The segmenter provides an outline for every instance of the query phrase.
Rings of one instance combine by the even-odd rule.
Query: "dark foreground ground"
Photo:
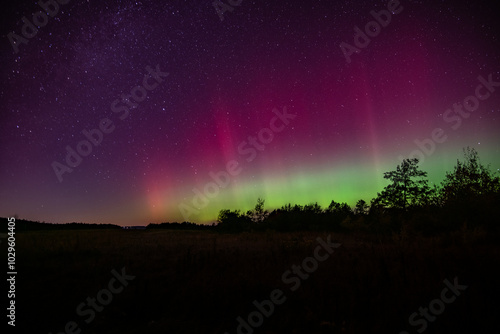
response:
[[[382,237],[363,235],[331,234],[332,239],[342,244],[331,255],[322,250],[316,254],[326,259],[315,266],[311,258],[304,263],[310,272],[306,279],[298,278],[299,274],[289,273],[282,279],[283,274],[309,257],[314,257],[318,236],[326,241],[328,233],[291,233],[219,234],[207,231],[153,231],[98,230],[94,231],[50,231],[17,233],[16,331],[20,333],[205,333],[399,333],[403,331],[433,333],[500,333],[498,318],[500,297],[498,241],[483,234],[467,231],[444,237],[406,239],[396,235]],[[261,312],[253,303],[270,299],[270,294],[277,289],[281,290],[273,295],[280,305],[265,303]],[[113,271],[136,277],[121,283],[114,279]],[[455,277],[459,285],[468,286],[452,292],[444,281],[454,284]],[[238,316],[254,324],[256,328],[245,325],[238,329]],[[91,311],[91,299],[95,297],[98,311]],[[432,310],[418,315],[419,310],[430,306]],[[409,316],[415,312],[414,327],[409,322]]]

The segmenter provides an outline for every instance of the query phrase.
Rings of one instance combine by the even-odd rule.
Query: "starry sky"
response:
[[[494,172],[500,168],[500,66],[500,22],[491,1],[347,1],[234,1],[223,0],[216,10],[211,1],[60,0],[64,3],[42,9],[33,1],[21,0],[4,5],[1,12],[0,153],[0,215],[57,223],[76,222],[139,225],[169,221],[214,222],[220,209],[252,209],[258,197],[265,198],[268,210],[288,203],[328,205],[331,200],[355,205],[358,199],[370,200],[387,184],[382,175],[412,154],[421,159],[421,168],[427,172],[431,182],[439,183],[462,155],[462,148],[471,145]],[[41,10],[51,15],[37,14]]]

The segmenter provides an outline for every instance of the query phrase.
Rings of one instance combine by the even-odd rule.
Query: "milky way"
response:
[[[441,182],[445,172],[452,169],[464,146],[476,147],[483,162],[496,171],[500,166],[499,144],[500,70],[499,21],[490,1],[476,3],[449,1],[289,1],[224,1],[216,7],[211,1],[70,1],[42,8],[33,1],[20,1],[4,6],[2,11],[0,115],[0,215],[50,222],[90,222],[136,225],[167,221],[212,222],[221,208],[249,210],[261,196],[269,209],[290,203],[327,205],[332,200],[354,204],[359,199],[370,200],[386,184],[382,173],[394,168],[404,158],[415,154],[432,182]]]

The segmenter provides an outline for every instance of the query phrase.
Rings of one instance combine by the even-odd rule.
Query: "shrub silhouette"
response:
[[[483,226],[489,229],[498,228],[495,223],[498,219],[496,211],[500,202],[500,178],[490,171],[489,167],[486,167],[481,164],[477,151],[472,148],[468,147],[463,149],[464,155],[464,162],[458,160],[452,172],[447,172],[440,191],[441,202],[448,219],[452,219],[458,223],[471,226]]]

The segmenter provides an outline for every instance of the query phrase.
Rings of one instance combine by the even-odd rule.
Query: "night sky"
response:
[[[432,182],[440,182],[462,156],[462,147],[473,146],[494,172],[500,168],[500,52],[498,12],[492,9],[493,1],[400,1],[278,1],[222,0],[228,10],[218,14],[211,1],[90,1],[74,0],[46,9],[54,17],[35,16],[40,26],[37,32],[27,27],[23,36],[23,16],[33,23],[32,13],[42,10],[33,0],[6,4],[1,11],[0,158],[0,215],[57,223],[76,222],[139,225],[169,221],[213,222],[221,209],[251,209],[259,196],[265,199],[268,210],[288,203],[328,205],[331,200],[354,205],[358,199],[370,200],[387,184],[382,176],[419,148],[415,141],[424,143],[424,153],[414,152]],[[15,35],[26,42],[10,43]],[[381,24],[365,24],[376,20],[373,11]]]

